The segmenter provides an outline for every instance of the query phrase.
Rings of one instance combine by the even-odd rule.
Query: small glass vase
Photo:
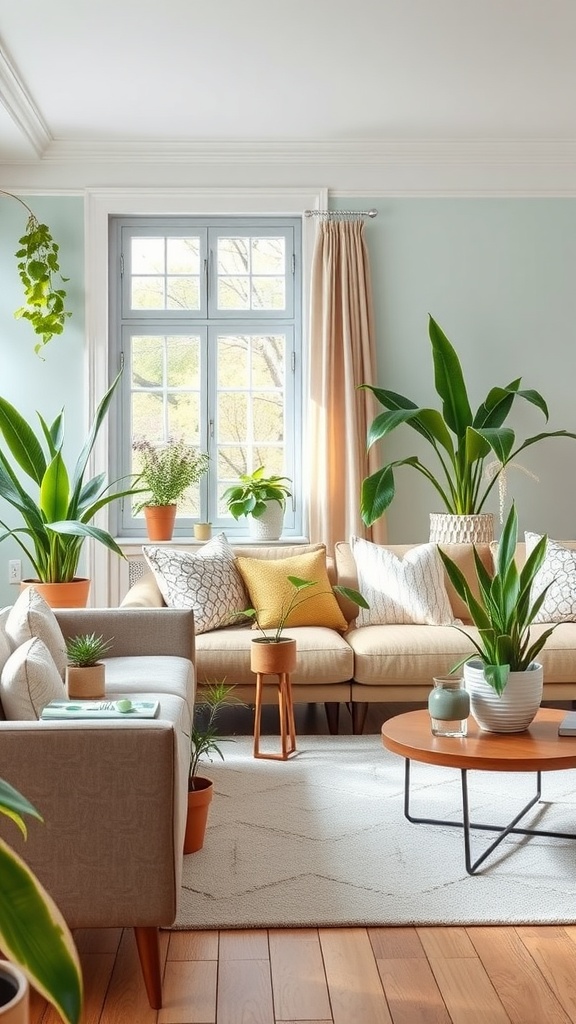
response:
[[[470,696],[464,685],[463,678],[450,677],[434,677],[433,681],[434,687],[428,697],[428,708],[431,720],[431,730],[433,735],[445,737],[465,737],[467,733],[467,720],[470,713]]]

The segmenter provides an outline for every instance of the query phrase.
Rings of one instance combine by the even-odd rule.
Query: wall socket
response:
[[[15,584],[20,583],[22,577],[22,567],[21,560],[17,559],[11,559],[8,564],[8,582],[11,584]]]

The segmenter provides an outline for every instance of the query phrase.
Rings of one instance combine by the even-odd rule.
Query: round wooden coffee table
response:
[[[472,717],[468,718],[468,736],[461,738],[435,737],[431,732],[429,711],[425,710],[414,711],[391,718],[382,727],[382,742],[387,749],[405,758],[404,812],[410,822],[459,827],[463,829],[466,870],[472,875],[509,833],[576,839],[576,834],[515,827],[524,816],[541,798],[541,772],[576,768],[576,737],[558,736],[558,727],[567,711],[552,709],[540,709],[532,725],[523,733],[501,734],[482,732]],[[499,772],[531,772],[536,774],[537,783],[535,795],[506,826],[474,822],[470,821],[467,772],[472,769]],[[412,816],[410,812],[410,761],[460,769],[461,776],[462,800],[462,821],[450,821]],[[476,860],[472,862],[470,836],[473,829],[498,832],[498,836]]]

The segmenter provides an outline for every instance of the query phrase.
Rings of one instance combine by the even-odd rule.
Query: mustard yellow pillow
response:
[[[326,568],[325,549],[280,559],[237,557],[237,566],[249,594],[251,605],[256,609],[260,626],[264,629],[277,627],[280,619],[294,594],[294,588],[287,577],[292,576],[314,581],[316,585],[301,591],[287,621],[286,626],[323,626],[343,631],[349,626],[341,611],[331,587]]]

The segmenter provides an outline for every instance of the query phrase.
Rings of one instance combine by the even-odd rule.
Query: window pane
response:
[[[167,253],[166,258],[168,275],[200,275],[200,241],[198,237],[192,237],[174,238],[167,238]]]
[[[221,277],[218,281],[218,295],[217,300],[219,309],[226,310],[247,310],[250,308],[249,303],[249,278],[233,277]]]
[[[262,388],[272,387],[280,389],[284,389],[285,335],[277,335],[255,336],[251,337],[251,364],[253,385]]]
[[[198,445],[200,435],[199,410],[199,395],[192,393],[172,393],[167,396],[167,408],[168,436],[178,438],[183,437],[187,443]]]
[[[198,336],[186,336],[179,335],[167,337],[167,383],[170,388],[193,388],[199,391],[200,385],[200,340]]]
[[[165,308],[165,279],[157,277],[133,277],[131,291],[131,309],[161,309]]]
[[[217,249],[217,273],[222,275],[233,274],[247,274],[249,270],[249,239],[240,237],[230,238],[218,238]]]
[[[200,310],[200,296],[199,279],[191,277],[186,278],[182,277],[169,277],[167,280],[167,309]]]
[[[163,357],[164,345],[163,338],[150,336],[134,336],[132,340],[131,353],[132,351],[131,372],[132,386],[160,386],[163,378]]]
[[[154,444],[161,443],[164,439],[163,403],[161,394],[141,392],[133,395],[132,400],[132,439],[146,439]]]
[[[248,402],[248,395],[240,392],[221,392],[218,397],[217,413],[218,417],[218,444],[243,441],[247,436],[249,426],[248,417],[249,413]]]
[[[218,389],[230,387],[247,387],[249,380],[249,355],[248,342],[245,337],[229,335],[218,339],[217,370],[217,385]]]
[[[281,395],[276,393],[260,394],[254,393],[253,398],[253,435],[255,441],[283,441],[283,399]]]
[[[140,274],[165,274],[165,238],[144,238],[133,237],[131,241],[131,270],[133,275]]]
[[[257,274],[267,274],[284,275],[286,271],[285,248],[285,239],[281,237],[252,238],[252,273]]]
[[[252,281],[252,309],[284,309],[286,305],[285,288],[285,279],[280,277],[254,277]]]

